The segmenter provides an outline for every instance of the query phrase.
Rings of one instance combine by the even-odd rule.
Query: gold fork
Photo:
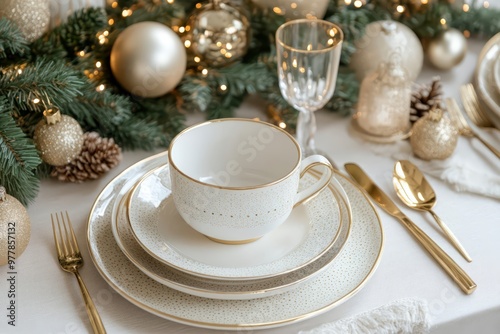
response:
[[[66,220],[64,217],[63,213],[55,214],[55,221],[53,216],[51,213],[51,218],[54,237],[59,263],[62,269],[67,272],[73,273],[76,277],[83,296],[86,308],[94,333],[104,334],[106,331],[97,310],[85,285],[77,269],[83,266],[83,260],[69,216],[68,212],[66,210]],[[62,224],[60,222],[59,217],[61,218]]]
[[[472,127],[470,123],[471,122],[466,115],[462,113],[455,99],[451,98],[447,98],[446,103],[447,109],[452,120],[458,129],[460,134],[466,136],[471,137],[475,137],[483,144],[494,154],[500,159],[500,151],[498,150],[482,138]]]
[[[470,83],[460,86],[460,94],[463,105],[466,113],[469,117],[477,126],[482,127],[494,127],[494,126],[490,119],[481,106],[473,84]]]

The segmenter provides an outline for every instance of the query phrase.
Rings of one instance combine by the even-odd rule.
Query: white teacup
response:
[[[177,210],[186,222],[197,231],[218,242],[236,244],[254,241],[277,227],[286,220],[295,206],[311,198],[327,186],[332,174],[332,167],[326,158],[320,155],[314,155],[302,160],[301,152],[298,144],[292,136],[278,127],[261,121],[231,118],[210,121],[187,128],[176,136],[171,142],[168,155],[173,196]],[[322,165],[324,170],[321,178],[311,186],[298,192],[300,177],[310,168]]]

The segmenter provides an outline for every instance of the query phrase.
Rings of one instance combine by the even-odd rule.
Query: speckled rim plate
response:
[[[115,201],[112,217],[112,231],[119,247],[129,260],[144,273],[158,282],[177,290],[201,297],[226,300],[235,299],[251,299],[267,297],[296,288],[320,272],[335,259],[340,252],[348,237],[351,224],[351,213],[347,197],[342,188],[338,188],[339,194],[334,186],[329,187],[340,205],[342,225],[339,234],[339,242],[326,253],[316,261],[294,272],[266,279],[238,281],[223,281],[197,277],[177,270],[158,261],[152,257],[138,244],[133,235],[128,220],[126,202],[131,192],[131,186],[126,184],[122,188]]]
[[[238,245],[221,244],[207,238],[192,228],[185,222],[177,211],[173,199],[169,175],[169,164],[146,174],[132,189],[128,206],[128,220],[135,239],[155,259],[178,270],[200,277],[223,280],[242,280],[270,278],[297,270],[313,262],[338,243],[341,224],[339,204],[331,190],[336,185],[341,188],[336,179],[332,177],[331,186],[301,205],[295,207],[286,221],[277,228],[256,241]],[[312,174],[306,174],[300,182],[302,188],[318,181]]]
[[[479,56],[474,74],[474,83],[479,98],[486,106],[485,110],[496,127],[500,129],[500,92],[495,81],[494,64],[500,56],[500,33],[498,33],[487,42],[481,51]]]
[[[353,222],[350,235],[342,251],[334,262],[313,278],[296,289],[270,297],[250,300],[215,300],[190,295],[168,287],[153,280],[138,269],[121,251],[114,239],[111,229],[112,208],[118,192],[128,179],[142,175],[147,170],[164,164],[166,160],[166,152],[141,161],[127,169],[110,182],[98,196],[89,215],[87,234],[89,253],[97,269],[108,284],[117,292],[136,306],[160,317],[188,325],[206,328],[227,330],[260,329],[276,327],[301,321],[323,313],[341,304],[359,292],[376,270],[381,257],[383,245],[383,231],[377,212],[364,193],[348,179],[337,173],[338,179],[347,193],[353,214]]]

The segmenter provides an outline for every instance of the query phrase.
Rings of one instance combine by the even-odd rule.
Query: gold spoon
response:
[[[472,260],[464,248],[459,242],[447,225],[436,215],[432,209],[436,202],[436,195],[433,189],[426,179],[422,172],[413,164],[406,160],[400,160],[395,163],[393,177],[393,184],[399,198],[409,207],[417,210],[428,211],[434,218],[449,240],[468,262],[471,262]]]

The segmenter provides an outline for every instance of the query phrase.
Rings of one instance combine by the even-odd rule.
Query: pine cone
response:
[[[88,132],[84,134],[84,143],[81,153],[67,165],[54,167],[51,173],[51,177],[57,177],[60,181],[80,183],[85,181],[99,178],[103,174],[107,172],[114,167],[120,162],[122,157],[120,147],[116,145],[113,139],[101,138],[97,132]]]
[[[420,118],[427,114],[434,105],[437,107],[441,107],[440,105],[442,98],[442,87],[440,77],[434,77],[430,85],[418,85],[412,93],[411,101],[410,114],[410,119],[412,123],[416,122]]]

